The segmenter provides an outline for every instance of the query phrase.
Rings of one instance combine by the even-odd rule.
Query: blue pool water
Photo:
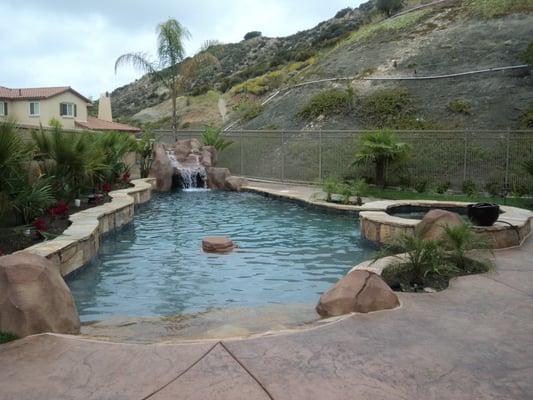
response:
[[[99,253],[92,263],[67,281],[74,295],[82,321],[100,320],[113,316],[162,316],[196,312],[216,308],[264,306],[274,304],[315,304],[320,295],[356,264],[370,257],[373,250],[360,236],[358,220],[352,215],[335,215],[309,209],[303,206],[250,193],[215,192],[180,192],[154,194],[151,202],[137,210],[133,223],[104,239]],[[201,238],[214,235],[228,235],[239,245],[239,249],[229,254],[206,254],[201,249]]]

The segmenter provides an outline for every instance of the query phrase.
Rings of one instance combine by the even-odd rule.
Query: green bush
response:
[[[300,110],[296,115],[302,119],[311,120],[323,115],[326,117],[342,114],[346,114],[353,110],[354,102],[354,94],[353,89],[350,88],[345,90],[337,89],[331,89],[323,91],[313,96]]]
[[[491,180],[487,182],[484,186],[485,191],[490,195],[493,197],[499,196],[501,191],[501,185],[499,181],[492,179]]]
[[[0,332],[0,344],[6,343],[18,339],[18,336],[14,334],[6,332]]]
[[[403,89],[381,89],[360,100],[360,109],[361,117],[369,128],[407,129],[414,128],[419,124],[414,115],[414,110],[413,102],[409,93]]]
[[[211,127],[207,127],[202,134],[201,139],[203,145],[208,146],[213,146],[216,150],[220,152],[227,148],[233,144],[233,142],[229,140],[222,137],[222,130],[219,128]]]
[[[332,199],[332,195],[340,192],[340,188],[341,184],[338,178],[332,176],[325,179],[324,180],[322,186],[323,191],[326,193],[326,201],[330,202]]]
[[[465,100],[461,99],[455,99],[450,102],[447,107],[449,111],[459,114],[471,115],[472,113],[472,108],[471,103]]]
[[[475,183],[471,180],[467,180],[462,183],[462,192],[468,196],[470,196],[471,197],[476,195],[477,193],[477,187]]]
[[[32,156],[31,151],[22,139],[13,121],[2,121],[0,125],[0,220],[14,215],[14,223],[30,223],[33,219],[41,214],[56,201],[50,182],[50,179],[42,176],[31,176],[30,167]]]
[[[520,117],[520,127],[524,129],[529,129],[533,128],[533,103],[531,103],[528,107],[528,108],[523,111]]]
[[[528,45],[526,49],[521,53],[520,60],[529,65],[533,65],[533,41],[531,41]]]
[[[238,114],[240,118],[246,121],[252,120],[262,113],[264,109],[260,102],[246,97],[243,97],[233,109]]]
[[[261,37],[262,35],[263,34],[259,31],[253,31],[246,33],[244,37],[244,40],[249,40],[257,37]]]
[[[429,179],[425,178],[420,178],[415,181],[414,186],[415,190],[419,193],[425,193],[427,190],[430,182]]]
[[[377,0],[376,4],[376,8],[380,11],[384,13],[388,16],[390,16],[404,7],[405,1],[406,0]]]
[[[448,181],[446,181],[444,182],[438,183],[435,188],[435,192],[439,194],[443,194],[447,192],[449,189],[451,185],[452,184]]]
[[[148,177],[152,165],[155,140],[155,136],[150,130],[145,130],[142,135],[141,139],[138,141],[136,151],[139,156],[140,160],[140,173],[142,179]]]

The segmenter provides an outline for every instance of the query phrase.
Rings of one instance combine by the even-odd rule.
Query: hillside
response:
[[[375,9],[373,0],[355,9],[343,9],[333,18],[309,30],[284,38],[258,37],[233,44],[215,45],[208,49],[220,59],[221,67],[215,71],[211,66],[200,71],[187,96],[180,97],[179,108],[181,128],[199,128],[207,123],[241,129],[357,129],[379,127],[406,129],[513,129],[525,127],[524,116],[533,103],[533,78],[530,67],[443,79],[391,80],[367,80],[372,78],[421,77],[452,74],[489,68],[524,64],[521,56],[533,39],[533,0],[449,0],[388,19]],[[145,77],[112,92],[114,114],[124,120],[132,120],[158,127],[169,127],[170,107],[168,93]],[[340,77],[351,77],[346,80],[324,82],[292,88],[300,83]],[[410,1],[406,9],[428,2]],[[270,98],[264,107],[260,105]]]

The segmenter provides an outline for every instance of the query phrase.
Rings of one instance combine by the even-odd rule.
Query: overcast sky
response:
[[[188,55],[194,54],[205,40],[214,39],[224,42],[239,42],[247,31],[260,30],[266,36],[285,36],[314,26],[318,23],[333,16],[339,9],[356,6],[363,1],[329,0],[153,0],[146,1],[120,0],[62,1],[58,0],[0,0],[0,26],[4,27],[0,47],[0,85],[10,87],[71,86],[83,94],[97,99],[100,93],[124,85],[142,75],[128,67],[114,74],[114,63],[117,57],[125,52],[142,51],[155,55],[156,34],[155,29],[157,24],[171,17],[178,19],[191,33],[193,38],[185,43]]]

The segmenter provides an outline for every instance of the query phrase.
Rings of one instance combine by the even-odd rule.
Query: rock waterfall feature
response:
[[[156,191],[169,191],[173,189],[211,189],[240,191],[247,183],[245,179],[232,177],[227,168],[216,168],[217,155],[214,146],[203,146],[197,139],[179,140],[175,143],[170,145],[159,144],[155,145],[154,156],[150,177],[156,178]]]

